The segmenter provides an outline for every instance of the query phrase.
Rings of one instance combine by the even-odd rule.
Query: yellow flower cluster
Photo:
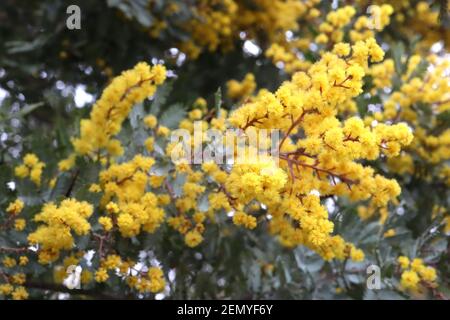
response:
[[[359,163],[361,159],[375,160],[383,154],[389,157],[399,155],[401,147],[410,144],[412,137],[411,131],[405,124],[369,126],[357,117],[339,120],[340,105],[351,105],[352,100],[362,92],[363,78],[369,70],[369,63],[382,61],[384,53],[372,37],[352,44],[336,43],[332,52],[324,53],[319,61],[293,76],[292,80],[282,84],[275,93],[263,90],[229,115],[224,109],[214,115],[205,114],[205,103],[200,102],[178,126],[193,134],[195,121],[200,121],[202,130],[213,128],[222,132],[230,126],[238,129],[235,137],[249,134],[251,129],[280,129],[282,136],[276,157],[259,155],[245,162],[238,161],[231,166],[221,166],[213,162],[206,162],[198,167],[184,163],[177,164],[173,171],[164,176],[151,175],[154,158],[137,155],[128,162],[107,164],[100,173],[98,183],[91,184],[90,191],[101,193],[100,209],[105,213],[97,218],[108,237],[117,229],[122,237],[135,237],[143,231],[152,233],[165,221],[165,210],[161,207],[173,203],[176,212],[167,219],[167,223],[182,235],[187,247],[196,247],[202,242],[206,224],[215,222],[216,212],[233,212],[231,220],[236,225],[251,229],[256,228],[260,212],[271,233],[287,246],[306,245],[327,260],[349,258],[355,261],[364,261],[364,252],[337,235],[332,235],[334,225],[329,219],[327,209],[321,202],[321,196],[345,196],[354,201],[367,200],[373,210],[386,210],[387,203],[394,200],[401,191],[397,183],[376,174],[374,170]],[[83,122],[81,137],[73,141],[77,153],[93,156],[105,147],[111,156],[120,154],[111,150],[111,143],[118,146],[111,138],[119,132],[121,125],[132,106],[154,92],[156,84],[161,83],[164,78],[161,72],[141,64],[114,80],[94,107],[90,119]],[[39,262],[50,263],[58,258],[61,250],[71,250],[74,245],[74,235],[85,235],[92,229],[88,219],[93,213],[93,205],[67,198],[58,206],[52,203],[46,203],[34,221],[44,223],[28,236],[29,243],[39,245]],[[101,263],[95,274],[85,273],[85,281],[105,282],[118,269],[130,287],[142,292],[158,292],[164,289],[165,283],[162,271],[158,268],[149,268],[148,272],[135,274],[132,261],[123,261],[120,256],[111,254],[104,257],[100,251]],[[145,145],[150,152],[154,149],[155,134],[165,138],[171,131],[158,124],[157,118],[151,115],[144,118],[144,125],[152,131]],[[249,74],[242,83],[229,83],[231,98],[242,98],[255,90],[254,78]],[[185,180],[176,195],[170,183],[182,175]],[[70,168],[74,160],[73,156],[59,165],[61,170]],[[200,212],[199,205],[207,195],[208,208]],[[342,24],[347,22],[338,17],[330,18],[330,23]],[[170,143],[166,145],[166,157],[171,154],[175,145]],[[60,279],[67,265],[54,271]],[[151,77],[153,82],[141,81]],[[102,129],[91,132],[94,127]]]
[[[163,221],[165,214],[163,209],[158,206],[160,201],[154,193],[146,191],[147,187],[150,182],[149,171],[154,163],[154,158],[137,155],[131,161],[119,164],[113,164],[105,170],[100,173],[100,185],[103,190],[102,203],[117,222],[117,226],[123,237],[133,237],[140,233],[141,229],[151,233],[155,231]],[[112,220],[102,217],[100,222],[106,230],[113,228]],[[109,203],[112,199],[117,199],[117,203]]]
[[[355,6],[345,6],[330,12],[322,19],[313,19],[310,23],[300,27],[299,37],[293,36],[283,41],[272,41],[268,49],[264,54],[286,72],[290,74],[299,71],[306,71],[312,63],[306,59],[304,53],[310,50],[311,43],[319,45],[319,52],[323,53],[323,49],[328,50],[338,43],[333,52],[341,56],[346,56],[350,52],[345,47],[339,44],[348,36],[352,44],[360,41],[364,41],[375,37],[375,32],[381,32],[390,22],[390,17],[394,11],[393,7],[389,4],[379,5],[370,5],[369,16],[363,15],[359,15],[358,19],[353,19],[358,10],[365,10],[365,7],[355,9]],[[311,29],[310,24],[314,25],[320,33],[317,34],[311,33]],[[314,12],[314,8],[310,12]]]
[[[354,201],[369,200],[372,211],[384,212],[387,218],[387,204],[398,196],[400,188],[395,180],[389,180],[375,173],[373,169],[356,162],[361,159],[375,160],[382,154],[391,157],[399,154],[401,147],[409,144],[412,139],[411,130],[403,123],[390,126],[380,123],[375,126],[367,126],[362,119],[354,117],[342,122],[337,118],[341,105],[351,105],[352,99],[362,92],[362,81],[370,62],[382,61],[384,53],[373,38],[352,44],[336,43],[333,52],[325,53],[320,60],[305,71],[294,74],[292,81],[286,82],[274,93],[262,90],[234,112],[227,119],[223,110],[208,122],[202,121],[202,129],[214,128],[223,131],[230,125],[241,129],[240,134],[246,135],[250,129],[280,129],[283,136],[279,146],[278,165],[274,158],[259,155],[247,162],[237,161],[227,170],[212,162],[202,163],[201,172],[195,170],[193,165],[177,164],[173,179],[178,174],[186,175],[186,181],[182,188],[183,194],[178,198],[171,194],[177,209],[177,214],[168,219],[168,224],[184,235],[186,244],[193,248],[203,241],[202,235],[206,217],[214,221],[213,214],[219,211],[233,211],[233,223],[251,229],[257,226],[257,218],[248,213],[263,204],[270,215],[269,229],[284,245],[291,246],[302,244],[316,251],[326,259],[344,259],[348,257],[356,261],[364,260],[364,253],[338,236],[332,236],[333,224],[328,218],[328,212],[321,203],[320,196],[346,196]],[[199,198],[205,193],[208,182],[216,185],[218,190],[208,195],[209,206],[206,214],[197,211]],[[193,133],[194,120],[201,119],[202,109],[194,109],[187,118],[180,123],[180,127]],[[168,144],[166,151],[167,156],[174,150],[174,144]],[[298,132],[303,132],[302,138],[294,138]],[[210,182],[204,179],[203,174],[208,175]],[[155,187],[162,185],[160,180]]]
[[[288,179],[287,173],[274,162],[274,158],[261,156],[254,159],[249,159],[249,163],[238,163],[234,165],[225,183],[226,188],[233,198],[242,204],[246,204],[255,199],[258,201],[267,205],[280,203],[280,193],[283,189]]]
[[[0,285],[0,293],[1,295],[6,296],[11,295],[12,300],[23,300],[27,299],[29,295],[25,287],[21,286],[17,286],[15,287],[9,283],[5,283]]]
[[[234,100],[243,100],[253,94],[256,88],[255,76],[251,73],[245,75],[244,79],[240,82],[236,80],[231,80],[227,82],[227,96]]]
[[[153,115],[149,115],[144,118],[144,123],[148,128],[153,129],[157,126],[157,118]]]
[[[379,6],[377,5],[370,5],[368,10],[369,16],[362,16],[358,17],[355,22],[352,29],[349,33],[350,39],[353,41],[357,41],[367,39],[375,36],[375,31],[379,32],[383,30],[386,26],[390,24],[391,20],[391,15],[395,12],[393,7],[390,3]]]
[[[135,269],[136,263],[130,260],[123,261],[121,257],[115,254],[111,254],[101,261],[100,266],[95,273],[94,280],[99,283],[106,282],[110,277],[110,271],[113,271],[118,276],[125,279],[125,281],[129,287],[135,289],[141,293],[157,293],[163,291],[165,287],[165,281],[163,271],[158,267],[149,267],[147,271],[140,271]]]
[[[185,23],[183,27],[190,35],[191,39],[180,45],[181,50],[195,60],[203,50],[214,51],[220,48],[225,51],[232,49],[242,30],[244,30],[247,37],[254,38],[261,34],[262,29],[269,43],[285,41],[285,35],[287,31],[296,31],[300,28],[298,22],[301,18],[308,20],[316,18],[321,12],[314,7],[321,1],[317,0],[298,1],[294,0],[254,0],[250,5],[244,2],[235,0],[202,0],[193,8],[194,18]]]
[[[376,5],[382,8],[388,5],[393,8],[393,13],[389,13],[391,10],[384,9],[384,12],[376,7],[370,9],[372,20],[369,26],[373,28],[377,26],[377,23],[382,26],[386,23],[386,14],[391,15],[390,20],[396,23],[395,26],[403,34],[408,37],[413,37],[419,35],[421,39],[417,45],[420,50],[428,51],[431,45],[439,41],[444,40],[445,47],[448,47],[450,36],[450,32],[445,28],[440,28],[439,13],[439,6],[434,5],[429,1],[413,1],[402,0],[394,1],[378,0],[374,1],[362,0],[357,0],[358,4],[363,8],[365,8]]]
[[[0,284],[0,295],[3,295],[5,298],[10,295],[13,300],[23,300],[28,298],[28,293],[24,286],[26,279],[26,275],[21,272],[15,272],[9,269],[8,272],[5,272],[6,269],[14,268],[18,264],[16,259],[12,258],[8,256],[5,256],[2,261],[4,268],[0,273],[2,277],[2,281],[5,281],[5,283]],[[28,262],[28,258],[25,256],[19,256],[19,266],[25,266]]]
[[[138,291],[142,293],[147,292],[155,293],[160,292],[164,289],[165,285],[164,275],[161,269],[157,267],[150,267],[145,277],[140,277],[137,282],[134,286]]]
[[[39,158],[35,154],[29,153],[24,156],[23,160],[23,164],[20,165],[15,168],[15,175],[20,178],[25,178],[29,177],[32,182],[38,186],[40,186],[41,182],[41,177],[43,169],[45,166],[45,164],[39,160]]]
[[[151,267],[145,272],[140,272],[138,276],[128,276],[126,279],[127,284],[132,288],[136,289],[139,293],[146,293],[148,292],[153,293],[157,293],[163,291],[165,287],[165,282],[164,275],[162,271],[159,267]]]
[[[392,86],[392,78],[395,73],[395,67],[393,59],[385,59],[382,63],[374,64],[368,71],[368,75],[373,76],[373,83],[375,88],[380,89]]]
[[[26,226],[26,220],[24,219],[16,219],[14,222],[14,226],[15,230],[20,231],[24,230]]]
[[[60,171],[67,171],[71,169],[75,164],[76,160],[76,154],[74,153],[67,158],[63,160],[62,160],[58,163],[58,167]]]
[[[6,212],[9,214],[14,215],[18,215],[23,209],[24,207],[24,203],[21,199],[17,199],[13,202],[9,203],[8,207],[6,208]]]
[[[246,132],[250,127],[258,129],[281,129],[283,136],[279,146],[280,168],[266,161],[248,165],[234,164],[224,186],[238,208],[255,199],[268,207],[268,212],[273,216],[270,222],[271,232],[280,236],[282,242],[287,245],[303,244],[317,251],[326,259],[352,257],[357,260],[363,260],[363,254],[337,236],[330,236],[333,226],[326,209],[321,205],[319,195],[348,196],[352,201],[368,200],[376,208],[383,208],[400,194],[400,188],[395,180],[390,180],[376,174],[373,169],[355,162],[360,159],[376,159],[382,154],[391,157],[399,154],[401,147],[409,144],[412,139],[411,129],[403,123],[390,126],[381,123],[373,127],[366,126],[361,119],[354,117],[342,122],[337,119],[338,105],[347,102],[362,92],[362,80],[369,61],[381,61],[384,54],[374,39],[370,38],[352,45],[336,44],[335,53],[324,53],[322,58],[305,72],[295,73],[291,82],[286,82],[273,94],[264,90],[229,116],[230,123]],[[303,138],[292,139],[301,130]]]
[[[122,123],[128,115],[133,105],[141,102],[146,98],[154,94],[157,85],[162,84],[166,76],[165,66],[157,65],[151,68],[147,63],[141,62],[136,65],[133,69],[125,71],[119,76],[113,79],[109,86],[104,90],[101,97],[95,104],[90,115],[90,119],[85,119],[80,122],[80,137],[73,139],[73,144],[76,152],[82,155],[96,156],[102,149],[106,149],[109,154],[113,156],[121,155],[123,151],[120,141],[111,138],[120,131]]]
[[[198,6],[194,8],[196,18],[188,21],[184,27],[192,36],[192,40],[185,42],[180,45],[181,49],[194,59],[198,57],[202,50],[203,47],[210,51],[214,51],[220,46],[225,49],[229,49],[232,47],[231,38],[233,24],[232,17],[236,14],[237,8],[235,1],[231,0],[214,1],[206,0],[201,0]]]
[[[277,65],[281,64],[284,70],[289,74],[299,71],[307,70],[311,63],[299,57],[296,51],[303,47],[303,42],[297,41],[287,43],[289,44],[282,45],[277,43],[273,43],[265,52],[265,56],[273,61]]]
[[[94,276],[95,281],[99,283],[106,282],[109,278],[109,276],[106,269],[104,268],[99,268],[95,273],[95,278]]]
[[[439,14],[439,10],[437,10],[436,6],[432,6],[426,1],[418,1],[415,6],[411,8],[409,3],[406,4],[408,10],[402,10],[399,18],[404,20],[401,31],[408,35],[416,34],[420,34],[423,39],[419,44],[419,48],[428,49],[430,46],[439,41],[444,40],[444,44],[448,47],[450,37],[450,33],[448,29],[440,27]]]
[[[186,245],[192,248],[197,246],[198,245],[203,241],[203,237],[201,233],[195,230],[194,230],[187,232],[185,235],[185,241]]]
[[[91,227],[88,221],[93,212],[93,206],[85,201],[79,202],[74,199],[65,199],[58,206],[53,203],[48,203],[44,205],[40,213],[34,216],[34,221],[43,223],[32,233],[28,237],[29,244],[39,244],[39,262],[43,264],[49,263],[57,259],[61,250],[69,250],[73,248],[74,244],[74,240],[72,232],[78,235],[87,235]]]
[[[3,266],[7,268],[11,268],[15,266],[16,266],[17,262],[14,258],[9,257],[5,257],[2,261],[2,264],[5,265]]]
[[[234,213],[233,218],[233,223],[238,226],[243,226],[248,229],[254,229],[257,225],[257,221],[255,217],[240,211]]]
[[[436,269],[432,268],[434,267],[425,266],[422,259],[416,258],[410,261],[408,257],[404,256],[400,256],[397,261],[402,271],[400,283],[401,289],[414,292],[419,292],[422,288],[421,283],[425,283],[429,286],[434,286],[437,278]]]
[[[440,119],[450,108],[450,85],[447,71],[450,65],[448,61],[439,59],[434,55],[429,55],[425,61],[418,55],[414,55],[409,58],[405,72],[402,76],[403,83],[399,90],[391,93],[383,102],[382,110],[366,116],[365,123],[370,123],[375,120],[396,122],[405,121],[414,127],[414,139],[409,147],[402,153],[387,162],[390,170],[400,174],[408,173],[413,174],[420,171],[416,166],[413,160],[413,156],[417,157],[425,164],[429,163],[436,167],[434,174],[435,179],[440,178],[445,181],[445,175],[441,174],[447,166],[446,162],[450,157],[450,130],[443,126]],[[378,83],[377,87],[388,85],[393,78],[392,70],[387,71],[386,66],[379,66],[387,72],[382,72],[376,65],[371,68],[371,72],[374,77],[374,83]],[[415,72],[421,63],[427,63],[431,66],[422,77],[415,76]],[[423,111],[430,115],[426,122],[421,121]],[[423,109],[416,107],[423,105]]]
[[[320,34],[316,36],[315,41],[319,44],[326,44],[329,42],[336,43],[342,41],[344,36],[343,28],[348,25],[351,21],[356,12],[356,10],[351,6],[346,6],[341,8],[340,8],[335,11],[331,11],[326,17],[325,22],[321,23],[319,27]]]
[[[202,171],[193,171],[190,165],[176,167],[180,175],[181,174],[186,174],[186,181],[182,187],[183,194],[175,200],[175,196],[169,188],[169,195],[175,202],[175,206],[177,210],[177,215],[168,219],[168,224],[177,231],[184,236],[185,243],[190,247],[195,247],[203,241],[203,233],[205,228],[204,224],[206,217],[203,212],[197,212],[197,203],[200,196],[205,192],[206,188],[202,183],[203,175]]]
[[[358,214],[361,219],[364,220],[368,219],[378,214],[379,216],[379,221],[382,225],[383,224],[387,221],[389,214],[388,208],[386,206],[380,207],[375,206],[372,202],[367,206],[358,206],[357,209]]]

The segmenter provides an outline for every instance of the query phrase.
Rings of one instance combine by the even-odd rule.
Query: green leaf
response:
[[[402,62],[402,57],[404,56],[405,52],[405,47],[403,43],[402,42],[398,42],[392,46],[392,54],[395,66],[395,69],[398,75],[400,76],[404,73],[405,67],[403,63]]]
[[[424,75],[428,68],[429,64],[426,60],[422,59],[419,63],[416,68],[411,74],[408,80],[408,81],[416,77],[421,77]]]
[[[209,208],[209,205],[208,194],[204,193],[206,194],[202,194],[197,202],[197,206],[199,211],[202,212],[207,212]]]
[[[117,8],[123,12],[128,18],[135,18],[142,26],[147,28],[151,26],[154,20],[147,7],[148,3],[146,0],[134,0],[130,1],[116,0],[108,0],[107,2],[108,6]]]
[[[405,300],[405,297],[394,291],[386,289],[376,290],[374,290],[366,289],[363,299],[366,300]]]
[[[215,101],[215,105],[216,115],[218,118],[220,114],[220,111],[222,103],[222,95],[221,88],[219,87],[216,92],[214,96]]]
[[[447,110],[437,115],[437,119],[439,123],[442,123],[448,126],[450,126],[450,110]]]
[[[150,113],[157,116],[160,112],[162,107],[166,102],[170,93],[171,93],[173,86],[173,81],[167,81],[158,88],[151,104]]]
[[[73,175],[69,172],[62,172],[58,177],[56,181],[55,186],[51,192],[48,200],[55,200],[60,196],[64,196],[68,190],[71,184],[73,179]]]
[[[40,102],[36,103],[27,105],[22,108],[17,112],[10,115],[9,118],[18,117],[20,118],[25,116],[31,113],[35,110],[44,105],[44,102]]]
[[[77,242],[76,243],[77,248],[80,250],[85,250],[87,249],[90,242],[90,236],[88,235],[84,236],[81,236],[79,237]]]
[[[142,126],[142,120],[144,119],[145,115],[145,114],[142,102],[133,107],[129,115],[130,123],[131,126],[134,130]]]
[[[183,193],[183,187],[186,181],[186,174],[178,174],[175,178],[172,185],[175,196],[180,197]]]
[[[37,49],[43,46],[47,41],[50,36],[47,33],[36,38],[32,41],[29,42],[25,41],[9,41],[4,45],[8,48],[7,51],[8,54],[15,54],[29,52]]]
[[[163,112],[160,118],[159,123],[162,125],[172,129],[176,128],[181,120],[186,117],[186,111],[181,103],[177,103],[172,105]]]
[[[261,282],[261,268],[258,262],[254,261],[251,265],[249,270],[248,271],[248,285],[250,290],[254,292],[259,290]]]

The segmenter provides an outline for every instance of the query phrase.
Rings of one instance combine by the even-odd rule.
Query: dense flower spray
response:
[[[177,125],[169,125],[154,112],[133,118],[133,126],[141,125],[133,145],[120,133],[135,106],[154,94],[167,78],[164,65],[150,66],[144,62],[112,79],[90,111],[89,117],[80,121],[79,132],[72,139],[73,150],[55,166],[47,165],[34,153],[26,154],[14,171],[18,183],[31,185],[39,195],[39,201],[20,194],[1,204],[6,219],[0,227],[13,232],[26,231],[25,244],[22,248],[1,248],[0,294],[15,299],[28,298],[26,268],[35,256],[38,263],[52,269],[55,283],[65,285],[72,279],[87,287],[124,283],[127,291],[144,298],[174,289],[165,282],[177,275],[179,264],[170,255],[161,263],[167,245],[181,252],[197,252],[211,240],[209,232],[218,231],[218,241],[226,240],[232,232],[273,237],[278,249],[297,253],[306,247],[332,267],[334,263],[367,262],[367,257],[380,259],[380,252],[363,252],[364,244],[349,238],[338,228],[338,216],[330,207],[330,202],[344,204],[369,225],[381,225],[378,240],[395,239],[399,230],[388,225],[402,192],[398,179],[419,179],[446,187],[450,184],[449,153],[450,132],[444,121],[450,109],[448,71],[449,63],[433,54],[423,53],[429,44],[443,36],[437,28],[437,12],[423,1],[410,8],[408,2],[356,1],[354,6],[344,6],[331,11],[323,10],[321,1],[252,1],[253,7],[245,1],[228,0],[216,1],[200,0],[194,15],[177,26],[191,36],[176,45],[193,60],[206,52],[230,51],[241,41],[256,40],[269,65],[283,70],[289,78],[273,90],[257,89],[260,82],[256,69],[226,83],[226,107],[218,100],[214,108],[199,97]],[[422,257],[418,243],[416,252],[389,260],[386,268],[399,279],[393,288],[403,294],[419,295],[438,286],[438,268]],[[223,162],[200,156],[200,164],[190,159],[219,142],[209,136],[212,130],[231,140],[235,160],[243,147],[238,140],[275,129],[281,135],[273,153],[251,157],[245,162]],[[423,36],[408,59],[391,55],[385,60],[379,35],[393,22],[408,21],[419,14],[417,22],[410,28]],[[176,129],[185,130],[192,152],[185,161],[173,162],[173,154],[186,155],[171,138]],[[450,230],[450,216],[444,202],[434,206],[430,216],[442,222],[444,232]],[[79,168],[95,167],[96,173],[78,180]],[[277,267],[259,260],[263,275],[270,275]],[[149,31],[155,38],[167,27],[163,20]],[[357,101],[368,98],[379,99],[365,111]],[[149,239],[162,234],[162,250],[157,250]],[[74,182],[62,193],[58,191],[65,178]],[[267,147],[265,134],[258,142]],[[169,10],[172,15],[178,8],[174,4]],[[199,146],[196,142],[198,135],[202,138]]]

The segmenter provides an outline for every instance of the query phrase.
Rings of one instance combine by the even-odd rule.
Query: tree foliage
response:
[[[206,0],[184,1],[179,0],[25,1],[2,0],[0,6],[0,267],[0,297],[5,299],[58,298],[279,299],[442,299],[449,296],[449,276],[450,94],[448,46],[450,33],[447,1],[426,1]],[[277,129],[281,134],[277,158],[262,158],[248,164],[178,163],[171,160],[175,146],[169,135],[181,128],[193,135],[196,120],[204,131],[233,129],[234,138],[250,134],[250,130]],[[81,29],[67,29],[68,5],[77,5],[81,10]],[[367,266],[380,267],[380,289],[368,288]]]

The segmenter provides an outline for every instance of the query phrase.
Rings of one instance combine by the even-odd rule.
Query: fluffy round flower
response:
[[[197,231],[193,230],[186,233],[185,237],[185,241],[186,245],[192,248],[195,247],[200,244],[203,240],[203,238],[201,234]]]

